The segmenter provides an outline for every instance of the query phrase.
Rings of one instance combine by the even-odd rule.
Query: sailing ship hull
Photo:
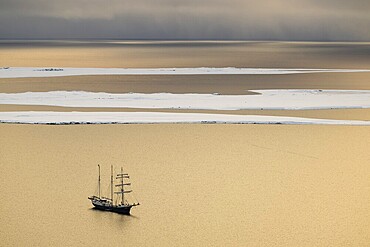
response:
[[[102,204],[92,202],[92,203],[96,209],[104,211],[109,211],[117,213],[126,215],[130,215],[130,211],[132,207],[131,205],[127,206],[112,206],[100,205]]]
[[[130,215],[131,206],[129,207],[116,207],[112,209],[112,211],[117,213],[126,215]]]

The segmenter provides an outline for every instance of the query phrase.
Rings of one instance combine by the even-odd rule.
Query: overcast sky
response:
[[[323,40],[370,41],[370,0],[202,0],[0,0],[0,39],[24,38],[39,39],[51,38],[56,39],[87,38],[112,39],[230,39],[263,40]]]

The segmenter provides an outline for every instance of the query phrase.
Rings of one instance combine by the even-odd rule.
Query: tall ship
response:
[[[118,183],[114,184],[113,177],[113,166],[111,166],[111,172],[110,191],[111,193],[110,198],[101,196],[101,182],[100,169],[100,165],[98,165],[99,174],[98,179],[98,195],[94,195],[89,197],[88,198],[96,209],[105,211],[109,211],[127,215],[130,215],[131,208],[141,204],[137,200],[134,203],[130,202],[125,194],[131,193],[133,191],[130,189],[126,189],[126,186],[130,186],[132,184],[128,181],[129,177],[128,173],[124,173],[122,167],[121,168],[120,173],[116,174],[115,180],[118,180]],[[116,192],[114,188],[118,189]]]

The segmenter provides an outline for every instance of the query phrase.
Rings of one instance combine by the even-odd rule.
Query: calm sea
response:
[[[229,67],[304,68],[370,68],[370,43],[351,43],[293,42],[256,42],[234,41],[6,41],[2,40],[0,44],[0,66],[53,66],[76,67],[198,67]]]

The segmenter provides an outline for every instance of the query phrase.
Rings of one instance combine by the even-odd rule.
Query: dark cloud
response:
[[[245,39],[306,40],[359,40],[366,41],[370,40],[370,0],[364,0],[261,0],[257,1],[247,0],[153,0],[11,0],[0,0],[0,38],[54,38],[58,39],[73,38],[133,39]]]

